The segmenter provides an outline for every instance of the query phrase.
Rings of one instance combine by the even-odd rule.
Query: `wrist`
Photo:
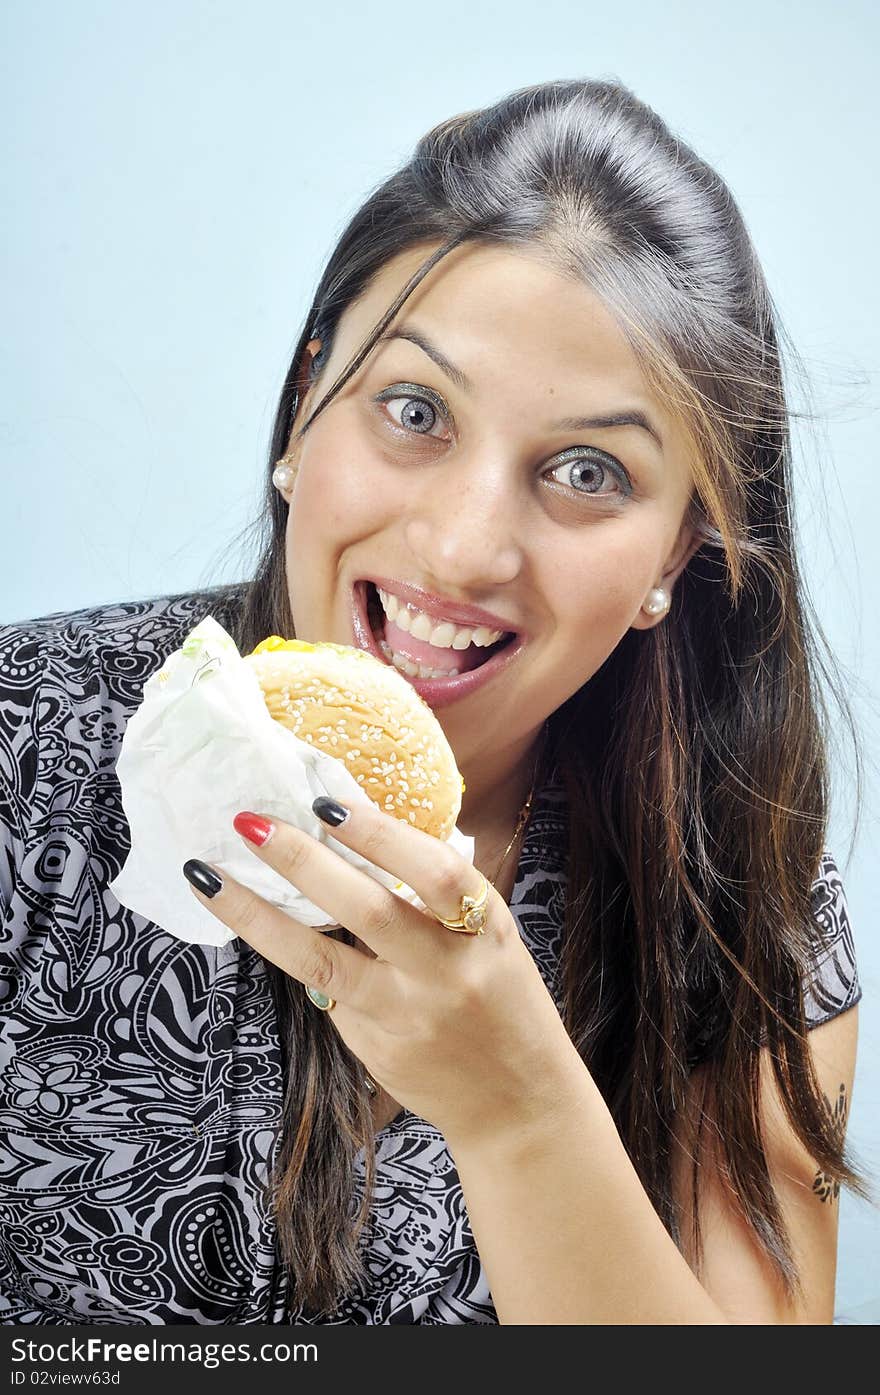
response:
[[[497,1107],[443,1134],[450,1151],[457,1163],[464,1158],[478,1157],[485,1160],[510,1161],[528,1156],[550,1144],[560,1131],[568,1131],[582,1121],[596,1099],[602,1099],[587,1069],[570,1040],[566,1037],[567,1049],[550,1063],[535,1060],[527,1088],[519,1091],[515,1099],[498,1099]]]

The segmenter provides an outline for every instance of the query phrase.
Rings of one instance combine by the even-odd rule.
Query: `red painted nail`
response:
[[[269,839],[275,831],[275,824],[250,812],[245,811],[237,814],[233,821],[234,827],[238,833],[257,846],[263,846]]]

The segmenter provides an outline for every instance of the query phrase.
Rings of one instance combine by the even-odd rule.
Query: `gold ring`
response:
[[[335,1006],[336,1002],[335,998],[331,997],[308,985],[304,988],[307,995],[314,1005],[321,1011],[330,1011]]]
[[[483,884],[478,897],[462,896],[458,918],[446,919],[434,913],[439,921],[448,929],[464,933],[478,935],[484,934],[487,917],[486,908],[488,897],[488,882],[481,872],[475,868]]]

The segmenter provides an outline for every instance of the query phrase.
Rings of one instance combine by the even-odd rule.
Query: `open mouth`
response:
[[[516,638],[515,632],[506,632],[496,641],[489,645],[472,642],[462,648],[434,645],[425,639],[417,638],[388,618],[374,583],[368,581],[362,584],[366,587],[367,615],[374,640],[388,662],[392,663],[408,676],[423,679],[439,679],[450,678],[472,671],[488,662],[498,653],[512,644]],[[457,627],[457,634],[464,640],[466,627]]]
[[[356,645],[384,662],[397,668],[429,705],[436,708],[445,706],[476,691],[509,665],[525,644],[525,637],[515,632],[506,632],[493,642],[487,642],[493,633],[481,627],[465,635],[466,626],[456,627],[445,636],[459,643],[459,648],[430,644],[427,639],[413,636],[405,627],[413,624],[411,614],[404,617],[402,626],[389,619],[374,583],[361,579],[354,586],[353,630]]]

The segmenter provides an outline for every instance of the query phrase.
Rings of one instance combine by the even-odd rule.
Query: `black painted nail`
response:
[[[223,883],[221,877],[206,864],[198,859],[190,859],[183,866],[183,873],[190,884],[207,897],[212,898],[222,889]]]
[[[329,797],[322,796],[315,799],[312,805],[313,812],[323,821],[335,827],[342,825],[349,817],[351,811]]]

